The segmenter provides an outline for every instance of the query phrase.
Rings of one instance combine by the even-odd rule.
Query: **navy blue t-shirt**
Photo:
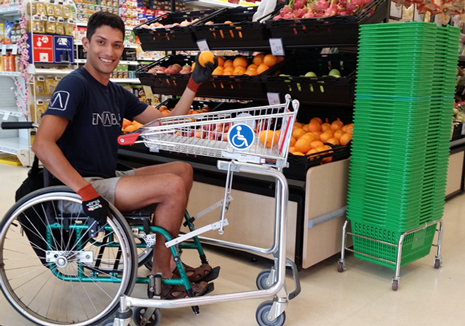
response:
[[[106,86],[102,85],[83,68],[79,68],[63,78],[57,86],[51,99],[50,104],[44,115],[55,115],[69,119],[69,123],[61,138],[59,139],[58,144],[64,155],[81,176],[86,177],[94,176],[106,178],[114,177],[117,164],[117,153],[118,147],[117,138],[121,133],[122,119],[126,118],[131,120],[146,109],[148,105],[142,102],[134,95],[119,85],[111,82]]]

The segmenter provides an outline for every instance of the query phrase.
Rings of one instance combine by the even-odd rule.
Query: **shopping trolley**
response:
[[[272,105],[162,118],[154,121],[142,127],[135,133],[120,136],[118,140],[120,145],[130,145],[143,142],[151,151],[163,150],[173,152],[207,156],[225,160],[218,160],[217,165],[218,169],[226,171],[224,198],[222,202],[220,218],[217,222],[210,224],[166,242],[168,248],[210,230],[217,230],[222,235],[229,222],[225,217],[231,198],[231,192],[234,173],[241,172],[274,177],[276,181],[275,200],[276,213],[275,218],[274,240],[271,248],[263,248],[218,240],[210,240],[210,242],[221,246],[254,253],[273,255],[274,263],[272,269],[260,272],[256,281],[258,290],[245,292],[210,295],[172,300],[160,299],[162,281],[161,276],[155,277],[151,286],[155,295],[151,300],[122,295],[120,299],[120,306],[115,319],[103,325],[128,326],[133,315],[131,307],[144,307],[137,321],[142,325],[158,325],[160,318],[157,308],[173,308],[194,306],[238,300],[266,298],[273,297],[272,301],[263,302],[257,309],[256,318],[259,325],[282,325],[285,320],[285,311],[288,301],[300,293],[300,284],[295,264],[286,257],[286,216],[288,193],[287,181],[281,170],[287,166],[287,159],[293,126],[300,103],[286,95],[286,103]],[[285,285],[285,277],[286,265],[292,269],[295,289],[288,294]]]

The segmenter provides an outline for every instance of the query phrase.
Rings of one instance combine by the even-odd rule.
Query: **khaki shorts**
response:
[[[115,199],[115,194],[116,186],[121,177],[128,176],[133,176],[136,172],[133,170],[126,171],[116,171],[116,177],[110,178],[105,179],[100,177],[89,177],[83,178],[87,181],[92,184],[92,185],[100,196],[101,196],[114,205]]]

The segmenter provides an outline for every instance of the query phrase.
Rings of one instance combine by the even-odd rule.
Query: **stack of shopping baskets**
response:
[[[442,218],[443,213],[454,95],[459,35],[459,28],[439,27],[432,23],[410,22],[369,25],[362,25],[360,33],[355,107],[354,112],[354,131],[351,158],[347,216],[351,223],[352,233],[363,237],[353,236],[354,249],[358,258],[374,262],[395,269],[398,248],[389,244],[398,244],[400,236],[404,233]],[[407,235],[403,241],[401,261],[402,266],[429,254],[434,237],[436,224],[427,227]]]

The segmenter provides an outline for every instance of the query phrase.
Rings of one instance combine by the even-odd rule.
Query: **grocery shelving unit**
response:
[[[5,71],[0,73],[0,92],[2,94],[2,100],[0,104],[0,115],[2,120],[9,121],[28,121],[27,111],[28,110],[25,104],[20,101],[20,107],[17,106],[16,99],[13,89],[20,95],[24,95],[24,91],[26,87],[25,83],[21,76],[21,72],[18,71],[12,72]],[[15,155],[23,165],[28,165],[32,162],[31,158],[30,143],[30,136],[27,130],[0,130],[0,152]],[[20,12],[18,4],[13,4],[0,7],[0,21],[4,22],[5,20],[14,21],[20,19]],[[0,45],[1,53],[5,52],[17,53],[18,49],[17,43],[16,44]],[[19,87],[15,84],[19,81]]]

